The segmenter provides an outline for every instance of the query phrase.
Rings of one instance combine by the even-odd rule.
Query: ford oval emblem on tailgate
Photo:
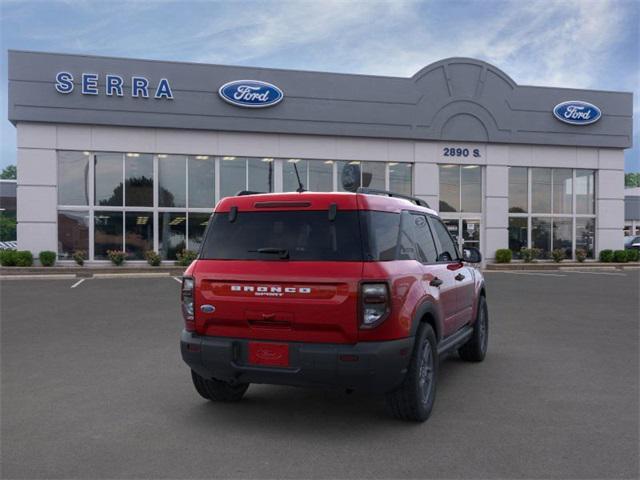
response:
[[[200,308],[203,313],[212,313],[216,310],[214,306],[207,304],[203,305]]]

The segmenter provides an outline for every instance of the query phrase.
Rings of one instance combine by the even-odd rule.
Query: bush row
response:
[[[630,250],[601,250],[599,260],[602,262],[618,262],[622,263],[639,261],[640,257],[640,251],[635,248]],[[522,248],[520,252],[520,257],[527,263],[534,262],[541,257],[541,249],[532,248],[534,249]],[[496,251],[495,259],[496,263],[510,263],[512,259],[512,252],[508,249],[500,249]],[[551,252],[551,257],[555,263],[561,263],[566,257],[565,250],[561,249],[556,249]],[[575,257],[578,262],[585,262],[587,255],[586,249],[576,249],[575,253]]]
[[[33,254],[27,250],[0,250],[0,265],[6,266],[29,267],[33,265],[34,259]],[[197,252],[185,249],[177,254],[177,260],[174,264],[187,267],[197,256]],[[41,251],[38,257],[42,266],[49,267],[55,265],[57,258],[56,252],[50,251]],[[126,261],[127,253],[119,250],[108,250],[107,255],[114,265],[121,265]],[[161,265],[161,257],[156,251],[146,251],[145,258],[150,266],[157,266]],[[82,266],[87,258],[87,252],[82,250],[78,250],[73,253],[72,257],[77,264]]]
[[[640,255],[640,251],[636,249],[622,250],[613,250],[607,249],[600,252],[599,260],[602,262],[612,262],[625,263],[630,261],[635,262],[639,260]]]

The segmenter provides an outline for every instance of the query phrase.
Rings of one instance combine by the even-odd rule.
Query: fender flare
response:
[[[437,340],[440,341],[442,337],[443,327],[441,320],[433,302],[428,300],[418,306],[414,314],[411,329],[411,336],[415,336],[417,334],[417,330],[424,316],[428,314],[433,318],[433,325]]]

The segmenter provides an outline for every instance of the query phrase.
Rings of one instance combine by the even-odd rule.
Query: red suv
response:
[[[462,359],[478,363],[486,356],[488,333],[488,316],[483,275],[468,263],[480,263],[480,251],[468,248],[461,257],[445,225],[424,201],[387,192],[359,189],[357,193],[311,193],[245,194],[221,200],[212,214],[199,255],[184,274],[181,297],[185,326],[181,336],[181,355],[190,368],[194,386],[203,398],[218,401],[239,401],[251,383],[333,387],[364,390],[385,394],[389,413],[401,419],[423,421],[429,417],[435,398],[439,356],[457,350]]]

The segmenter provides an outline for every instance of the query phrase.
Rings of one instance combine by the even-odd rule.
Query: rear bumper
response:
[[[182,330],[181,338],[181,351],[183,360],[197,373],[206,378],[214,378],[228,382],[276,384],[298,386],[329,386],[380,393],[392,390],[402,382],[407,370],[413,346],[414,337],[382,342],[364,342],[353,345],[333,344],[289,343],[289,367],[285,368],[268,367],[248,365],[248,339],[202,336]]]

